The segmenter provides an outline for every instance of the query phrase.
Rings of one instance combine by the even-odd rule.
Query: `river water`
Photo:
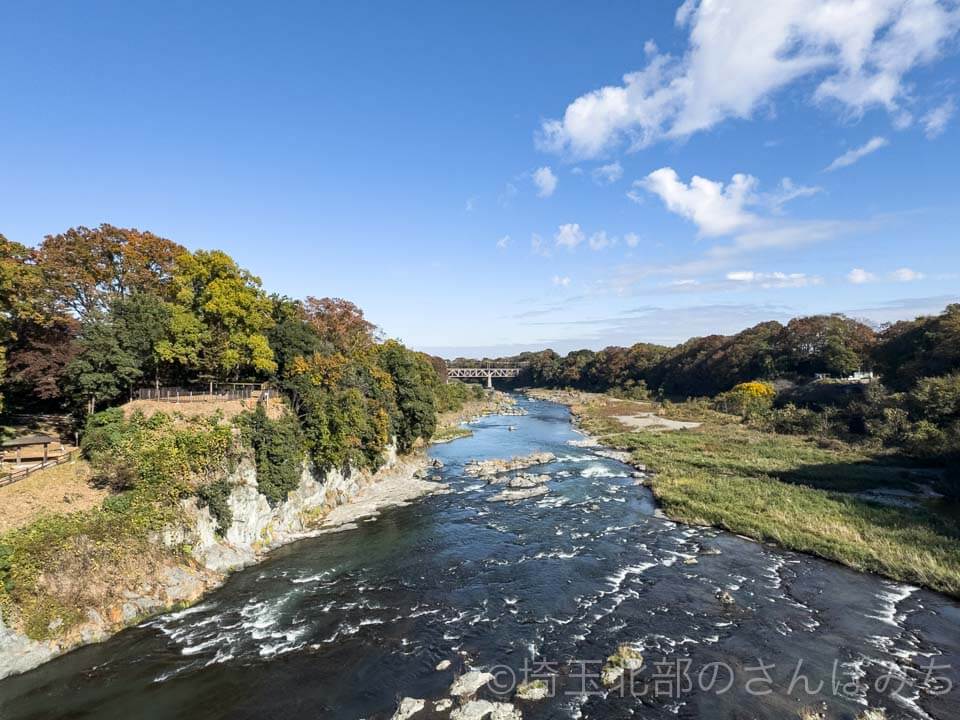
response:
[[[824,561],[767,547],[720,531],[678,525],[657,516],[650,490],[636,484],[627,466],[580,446],[564,406],[521,398],[525,417],[488,417],[474,424],[475,436],[435,447],[431,453],[445,464],[436,474],[452,491],[392,510],[356,529],[296,542],[272,553],[262,564],[237,573],[199,605],[125,630],[102,644],[81,648],[24,675],[0,681],[0,718],[390,718],[400,697],[443,698],[456,675],[470,669],[495,670],[497,687],[483,689],[480,696],[510,700],[511,675],[544,678],[553,696],[537,703],[517,701],[525,718],[795,718],[799,706],[825,707],[830,718],[851,718],[868,705],[888,708],[888,717],[960,719],[960,605],[945,596],[863,575]],[[558,461],[534,470],[552,475],[548,495],[511,503],[487,501],[502,488],[462,475],[468,460],[525,455],[538,450],[555,452]],[[605,691],[597,682],[601,661],[624,642],[642,649],[646,663],[624,686]],[[725,608],[715,596],[723,588],[737,600]],[[434,669],[444,659],[453,663],[447,671]]]

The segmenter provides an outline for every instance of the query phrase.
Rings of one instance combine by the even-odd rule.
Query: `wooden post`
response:
[[[44,442],[43,447],[43,462],[45,465],[48,460],[48,448],[49,444],[48,442]]]

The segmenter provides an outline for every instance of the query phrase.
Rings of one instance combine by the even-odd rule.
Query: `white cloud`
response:
[[[733,271],[726,274],[726,279],[736,283],[756,285],[764,289],[797,288],[820,285],[824,282],[820,276],[814,276],[803,273],[794,273],[772,272],[768,273],[749,271]]]
[[[531,247],[534,254],[544,257],[550,257],[550,251],[542,237],[536,233],[531,234]]]
[[[571,280],[568,276],[564,276],[554,275],[552,281],[553,285],[561,287],[569,287]]]
[[[632,233],[628,233],[624,236],[624,240],[627,246],[631,248],[634,248],[638,246],[640,242],[640,236],[635,233],[630,232]]]
[[[956,105],[953,98],[949,98],[940,105],[932,110],[923,117],[924,133],[928,139],[933,139],[941,134],[945,130],[948,123],[954,114],[956,109]]]
[[[871,282],[877,279],[875,275],[861,268],[854,268],[846,276],[848,281],[854,284],[863,284]]]
[[[815,186],[809,186],[799,185],[795,183],[789,178],[785,177],[781,181],[780,185],[777,191],[765,196],[767,203],[773,211],[778,212],[781,210],[783,205],[792,200],[812,196],[822,192],[822,188]]]
[[[907,268],[899,268],[890,274],[891,279],[900,282],[910,282],[920,280],[925,277],[923,273]]]
[[[757,218],[746,210],[745,206],[753,200],[753,193],[757,183],[754,177],[740,173],[735,174],[729,183],[725,184],[694,175],[689,184],[682,182],[673,168],[665,167],[652,172],[636,184],[661,197],[669,210],[694,222],[702,235],[708,236],[728,234],[741,229],[755,222]]]
[[[556,246],[562,246],[572,250],[584,241],[585,237],[584,233],[579,224],[573,223],[560,225],[557,232],[554,237]]]
[[[465,207],[465,211],[469,213],[469,212],[473,212],[476,208],[476,204],[478,200],[477,196],[472,196],[466,200]]]
[[[858,148],[854,148],[844,153],[833,160],[824,170],[828,172],[852,165],[864,157],[890,144],[885,138],[877,136],[872,138],[866,143]]]
[[[558,183],[558,179],[549,166],[544,166],[534,171],[532,176],[534,182],[538,189],[538,196],[542,198],[550,197],[554,192]]]
[[[689,46],[682,58],[660,53],[653,44],[644,44],[648,60],[644,69],[624,74],[622,84],[603,87],[576,98],[566,109],[562,118],[544,121],[536,137],[540,149],[594,158],[625,139],[634,150],[664,138],[682,138],[710,128],[728,118],[750,118],[759,107],[770,105],[776,92],[805,77],[817,82],[812,100],[836,102],[850,114],[858,115],[872,106],[885,107],[901,125],[910,119],[900,103],[906,93],[905,75],[917,66],[936,60],[960,26],[960,9],[953,0],[781,0],[759,3],[754,0],[686,0],[675,15],[678,26],[689,28]]]
[[[502,192],[498,197],[498,203],[503,207],[509,206],[511,202],[518,194],[518,189],[513,182],[507,182]]]
[[[623,175],[623,169],[619,161],[615,162],[598,167],[591,172],[592,176],[595,182],[603,184],[611,184],[620,180]]]
[[[592,250],[597,251],[607,248],[616,243],[617,239],[614,237],[612,238],[607,235],[606,231],[600,230],[591,235],[588,241],[589,246]]]
[[[496,247],[499,249],[504,249],[508,247],[511,241],[511,237],[509,235],[505,235],[496,241]]]

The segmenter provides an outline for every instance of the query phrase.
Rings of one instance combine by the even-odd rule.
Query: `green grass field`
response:
[[[960,597],[960,524],[955,514],[938,511],[937,506],[921,503],[914,507],[890,507],[859,498],[855,493],[876,488],[910,490],[931,477],[915,467],[905,467],[888,457],[871,455],[844,443],[756,431],[726,417],[714,417],[694,407],[686,418],[681,404],[668,409],[671,418],[700,420],[704,425],[694,430],[670,431],[645,430],[626,432],[610,415],[623,413],[622,407],[613,412],[598,402],[575,407],[584,429],[601,436],[604,444],[631,451],[634,460],[655,472],[650,486],[666,514],[679,521],[713,526],[839,562],[859,570],[879,573],[894,579],[923,585]]]

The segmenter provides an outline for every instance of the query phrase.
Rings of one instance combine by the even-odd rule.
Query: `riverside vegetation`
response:
[[[729,400],[670,403],[635,402],[587,393],[566,393],[557,398],[570,403],[582,428],[607,446],[629,452],[632,462],[650,472],[647,481],[666,515],[682,522],[719,527],[746,536],[843,563],[858,570],[874,572],[960,596],[960,522],[954,504],[933,494],[916,492],[919,488],[943,488],[943,475],[892,454],[836,439],[773,432],[765,425],[715,408],[728,406]],[[621,418],[647,412],[668,418],[699,422],[699,427],[670,431],[655,424],[640,430],[630,429]],[[891,494],[870,494],[877,489]]]
[[[329,298],[300,301],[265,293],[259,279],[219,251],[189,251],[154,234],[104,225],[94,229],[79,227],[46,239],[34,250],[0,237],[0,395],[10,412],[71,412],[95,483],[111,491],[100,506],[67,514],[46,515],[0,536],[0,607],[4,620],[35,640],[60,637],[81,621],[84,608],[103,607],[103,599],[156,574],[170,561],[189,561],[190,547],[158,544],[158,534],[181,520],[182,501],[191,498],[210,510],[221,534],[232,524],[227,474],[244,457],[256,464],[258,489],[273,508],[299,484],[305,461],[320,472],[348,469],[375,472],[391,451],[407,452],[433,437],[439,412],[455,410],[478,392],[442,381],[443,362],[379,337],[375,328],[351,302]],[[204,384],[214,380],[268,382],[281,411],[269,413],[262,401],[233,416],[186,417],[175,412],[126,412],[120,407],[139,383]]]

